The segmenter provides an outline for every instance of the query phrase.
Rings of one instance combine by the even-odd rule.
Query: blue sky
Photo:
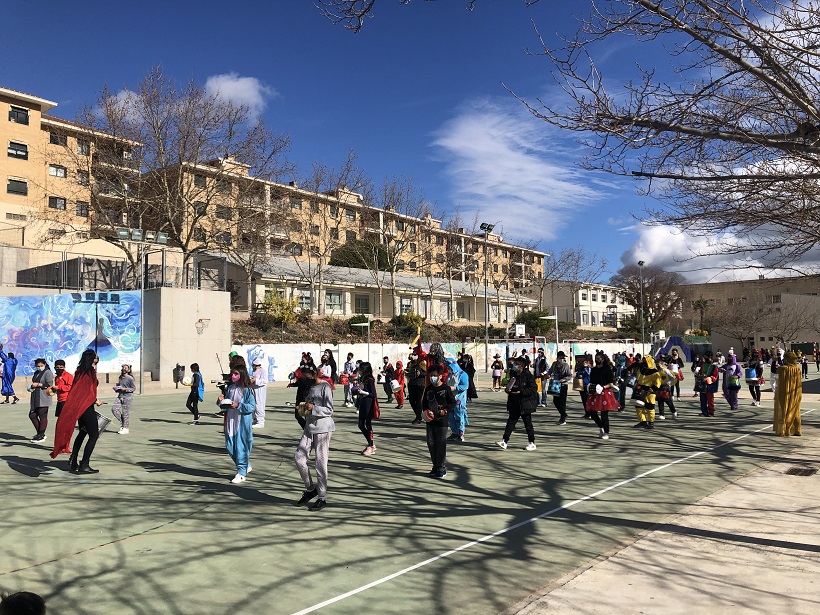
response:
[[[255,106],[270,127],[292,136],[291,159],[306,173],[313,162],[338,165],[352,149],[373,180],[396,175],[410,176],[440,212],[459,210],[464,218],[499,223],[506,240],[534,240],[546,252],[580,244],[608,260],[607,277],[622,265],[622,259],[666,265],[687,248],[683,239],[666,229],[639,229],[632,216],[654,204],[635,194],[635,182],[580,170],[575,164],[584,151],[573,138],[533,118],[502,84],[529,101],[558,94],[545,59],[526,53],[539,48],[532,21],[546,39],[577,29],[571,13],[587,10],[586,0],[545,0],[528,9],[519,0],[479,0],[473,13],[459,0],[399,4],[398,0],[380,0],[374,16],[357,35],[327,21],[309,0],[280,0],[235,2],[116,2],[93,0],[78,4],[28,3],[23,10],[6,12],[2,29],[6,39],[26,42],[17,62],[5,62],[0,84],[59,102],[53,113],[71,120],[84,103],[93,103],[105,83],[114,91],[134,87],[152,66],[159,65],[174,80],[207,83]],[[617,44],[606,50],[598,67],[614,80],[638,57],[649,57],[648,50],[632,44]]]

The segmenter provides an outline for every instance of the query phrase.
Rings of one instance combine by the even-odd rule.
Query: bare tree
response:
[[[755,332],[765,329],[772,316],[771,306],[764,303],[762,294],[751,297],[745,297],[738,299],[732,299],[730,303],[715,306],[710,309],[710,324],[712,331],[719,330],[739,342],[741,348],[747,344],[749,338],[753,336]]]
[[[768,329],[776,341],[781,342],[784,347],[797,340],[800,333],[804,331],[814,331],[817,327],[817,318],[809,303],[797,296],[785,297],[785,300],[778,304],[770,306],[767,310],[766,324]]]
[[[651,266],[640,267],[634,263],[623,267],[611,278],[610,284],[618,288],[625,301],[643,315],[644,320],[650,330],[667,321],[679,312],[684,300],[680,287],[686,282],[683,276],[674,272],[667,272],[657,267]]]
[[[271,181],[292,168],[283,157],[290,144],[287,136],[269,131],[247,106],[207,91],[193,82],[180,86],[168,79],[159,68],[154,68],[134,90],[115,93],[104,87],[95,107],[87,106],[79,116],[80,123],[88,127],[94,155],[87,165],[92,187],[93,211],[92,229],[96,236],[127,248],[111,229],[121,225],[167,232],[170,243],[182,251],[184,272],[194,256],[212,249],[221,250],[235,241],[238,219],[236,210],[241,186],[252,178]]]
[[[716,238],[703,253],[753,254],[763,266],[789,267],[820,240],[820,104],[820,74],[816,69],[820,55],[820,14],[812,2],[800,0],[669,0],[616,0],[592,5],[591,14],[582,21],[579,31],[554,47],[542,39],[543,52],[554,68],[553,75],[568,97],[566,104],[527,104],[534,115],[554,125],[580,134],[588,152],[582,166],[646,180],[642,187],[663,199],[665,206],[649,212],[651,223],[675,226],[691,234]],[[601,72],[593,54],[624,38],[636,39],[652,50],[652,68],[636,67],[634,77],[617,84]],[[675,79],[654,67],[664,49]]]
[[[559,289],[568,289],[572,298],[572,310],[574,319],[577,307],[577,298],[579,290],[587,285],[596,283],[606,268],[607,260],[579,246],[562,249],[557,258],[558,262],[556,266],[560,267],[563,279],[554,281],[554,288]]]

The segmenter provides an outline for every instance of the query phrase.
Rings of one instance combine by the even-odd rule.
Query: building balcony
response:
[[[139,164],[137,160],[133,159],[126,155],[108,151],[98,151],[93,154],[92,159],[92,165],[104,165],[135,170],[139,170]]]

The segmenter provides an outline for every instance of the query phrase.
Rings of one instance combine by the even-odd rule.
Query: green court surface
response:
[[[506,451],[496,448],[506,417],[503,394],[484,392],[471,406],[467,442],[448,446],[448,475],[443,481],[426,477],[430,467],[423,426],[411,426],[412,410],[382,406],[382,419],[375,423],[378,453],[370,458],[359,454],[366,443],[357,428],[355,411],[337,405],[331,450],[328,507],[317,513],[293,506],[303,489],[292,459],[301,432],[284,400],[293,400],[294,391],[279,385],[269,388],[267,428],[255,433],[250,479],[237,486],[229,482],[235,471],[224,448],[220,419],[211,414],[200,426],[189,426],[184,403],[187,389],[135,399],[130,435],[102,434],[92,464],[102,472],[89,477],[68,474],[66,455],[51,461],[48,446],[32,443],[26,405],[0,405],[2,516],[0,523],[0,591],[30,590],[45,596],[51,613],[197,614],[362,613],[497,613],[609,550],[628,542],[656,523],[772,459],[786,457],[801,438],[775,438],[771,433],[771,401],[759,409],[749,405],[748,392],[735,413],[719,398],[717,418],[701,418],[695,398],[679,402],[679,419],[659,421],[653,431],[636,429],[633,409],[612,416],[612,440],[602,442],[593,423],[583,419],[577,394],[570,394],[570,424],[558,428],[554,409],[539,409],[535,417],[538,450],[525,453],[526,437],[520,424]],[[815,436],[818,416],[804,411],[804,435]],[[204,407],[214,410],[215,391],[209,391]]]

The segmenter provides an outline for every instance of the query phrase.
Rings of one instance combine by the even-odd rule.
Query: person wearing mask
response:
[[[667,365],[670,370],[675,375],[675,379],[672,385],[673,390],[672,391],[673,396],[679,401],[681,400],[680,393],[680,382],[682,378],[683,370],[685,364],[682,358],[681,358],[677,349],[673,348],[668,359]]]
[[[599,353],[594,357],[595,365],[590,369],[589,393],[587,400],[586,409],[599,429],[599,438],[604,439],[609,439],[610,431],[609,412],[618,410],[620,406],[615,396],[615,377],[613,365],[605,354]]]
[[[548,383],[547,374],[549,365],[545,356],[545,352],[543,348],[539,348],[535,359],[533,362],[533,374],[538,382],[540,379],[541,389],[540,398],[537,407],[546,407],[547,403],[548,391],[547,393]]]
[[[802,370],[802,376],[804,379],[808,379],[808,374],[809,362],[807,354],[802,354],[800,361]]]
[[[439,377],[446,381],[449,377],[449,372],[445,357],[445,353],[441,343],[435,342],[430,344],[429,350],[426,358],[428,371],[431,366],[438,365],[441,369]],[[430,384],[428,374],[426,385]]]
[[[193,421],[189,422],[188,425],[199,425],[200,415],[198,408],[198,404],[204,400],[204,381],[198,363],[193,363],[190,365],[191,375],[191,391],[188,396],[186,403],[186,408],[192,413],[194,417]]]
[[[121,425],[117,433],[121,435],[127,435],[129,432],[129,423],[130,411],[136,386],[135,380],[131,374],[131,366],[124,363],[121,367],[121,373],[117,384],[112,388],[117,394],[117,400],[112,408],[112,413]]]
[[[352,392],[351,394],[351,388],[353,384],[351,381],[356,371],[357,366],[353,359],[354,359],[353,353],[348,353],[346,362],[343,365],[342,373],[345,381],[344,386],[344,407],[354,407]]]
[[[302,429],[304,430],[306,423],[305,418],[300,414],[298,409],[300,404],[306,401],[309,392],[314,383],[315,378],[319,371],[312,365],[306,363],[296,371],[294,375],[296,382],[296,392],[294,416]]]
[[[427,372],[426,356],[419,356],[420,349],[416,348],[411,352],[406,372],[408,385],[408,393],[409,401],[415,416],[411,424],[422,424],[423,396],[426,384]]]
[[[587,409],[588,388],[590,383],[590,377],[592,365],[592,358],[588,355],[584,355],[584,357],[578,361],[575,373],[574,378],[581,381],[581,388],[579,392],[582,404],[582,406],[585,410],[584,418],[587,419],[591,418],[591,414]]]
[[[656,395],[659,389],[666,380],[666,376],[657,367],[654,360],[650,355],[642,356],[637,375],[636,386],[641,387],[645,391],[644,404],[636,406],[636,411],[638,422],[634,427],[643,427],[647,429],[653,429],[655,420],[655,411]]]
[[[725,365],[718,370],[723,372],[722,389],[723,394],[730,406],[731,410],[738,410],[738,394],[741,387],[742,371],[737,362],[735,354],[731,353],[727,356]]]
[[[35,372],[31,380],[30,387],[31,393],[29,417],[35,429],[35,435],[30,439],[34,442],[41,442],[45,440],[45,435],[48,423],[48,412],[51,404],[54,382],[54,375],[44,358],[36,358],[35,363]]]
[[[329,445],[335,426],[332,416],[333,412],[333,393],[329,383],[314,373],[314,379],[302,407],[305,425],[294,459],[296,465],[303,482],[305,490],[296,505],[301,507],[317,497],[317,501],[308,507],[310,511],[321,511],[326,505],[328,471]],[[315,484],[308,467],[308,462],[311,450],[314,450],[314,460],[317,479]]]
[[[699,355],[694,355],[691,366],[691,370],[693,374],[694,381],[693,388],[694,392],[692,397],[698,397],[700,393],[699,388],[699,382],[702,383],[702,370],[704,363],[703,357]]]
[[[529,451],[536,450],[535,435],[531,415],[536,411],[538,399],[537,385],[534,377],[527,367],[527,361],[522,357],[517,357],[513,362],[510,379],[505,388],[507,395],[507,405],[508,419],[502,439],[495,443],[502,449],[507,449],[509,440],[519,420],[522,419],[528,436],[528,443],[524,450]]]
[[[333,369],[329,362],[329,357],[325,354],[323,354],[320,360],[320,363],[318,367],[318,374],[324,381],[328,383],[332,390],[336,389],[335,388],[333,378]]]
[[[428,450],[432,461],[432,469],[429,474],[430,477],[440,479],[446,477],[446,454],[448,419],[449,414],[455,409],[456,401],[453,391],[441,377],[441,368],[438,364],[428,369],[428,376],[430,380],[430,386],[423,390],[422,411],[427,421],[426,428]]]
[[[65,370],[65,360],[59,359],[54,362],[55,371],[55,375],[53,391],[57,396],[57,400],[55,412],[55,416],[59,417],[73,383],[73,375]]]
[[[448,439],[459,442],[464,442],[466,426],[469,425],[467,413],[467,393],[469,386],[469,380],[468,375],[459,367],[458,362],[451,358],[445,360],[449,373],[447,385],[452,389],[456,402],[454,408],[449,414],[449,425],[452,432]]]
[[[556,359],[548,371],[548,378],[560,381],[560,393],[557,395],[553,395],[553,403],[559,413],[559,419],[556,424],[560,426],[566,425],[567,415],[566,407],[568,383],[572,376],[571,368],[566,361],[566,354],[562,351],[558,351]]]
[[[478,397],[474,379],[476,371],[473,358],[470,354],[463,354],[460,365],[461,369],[468,375],[467,404],[471,400],[479,398]]]
[[[338,371],[337,364],[333,355],[332,350],[328,348],[324,350],[323,356],[327,359],[327,363],[331,369],[331,390],[335,390],[335,385],[338,381]]]
[[[14,400],[10,403],[16,404],[20,398],[15,394],[13,387],[13,383],[16,377],[16,371],[18,364],[18,360],[12,352],[5,354],[3,343],[0,343],[0,360],[3,364],[2,377],[2,387],[0,390],[0,394],[6,397],[4,401],[0,403],[8,404],[10,396]]]
[[[396,409],[402,409],[405,401],[405,372],[402,361],[397,361],[394,373],[394,379],[398,382],[399,386],[394,392],[397,403]]]
[[[380,369],[383,380],[382,385],[386,395],[387,396],[386,403],[391,403],[393,399],[392,381],[394,378],[394,367],[390,362],[388,357],[383,357],[383,363]]]
[[[755,370],[750,374],[752,377],[746,380],[752,399],[752,406],[760,407],[761,395],[760,385],[764,372],[764,364],[758,351],[753,350],[750,358],[746,365],[746,369]]]
[[[236,467],[236,473],[230,482],[239,483],[246,481],[246,476],[252,469],[249,458],[253,442],[252,419],[255,408],[255,399],[246,367],[244,363],[231,369],[230,376],[230,382],[224,394],[220,394],[216,403],[222,407],[222,401],[230,401],[227,409],[225,427],[225,446]]]
[[[265,408],[266,404],[268,377],[267,370],[263,367],[261,358],[255,358],[252,363],[253,371],[250,380],[255,400],[255,408],[253,418],[252,428],[263,429],[265,426],[266,413]]]
[[[86,474],[94,474],[100,472],[90,466],[90,459],[99,436],[99,425],[95,407],[103,404],[97,397],[98,382],[96,368],[98,358],[93,349],[86,349],[81,355],[78,367],[75,373],[72,386],[57,422],[53,451],[50,456],[55,459],[60,453],[69,453],[69,471],[73,473]],[[69,444],[75,427],[79,422],[79,432],[73,443],[73,451]],[[86,438],[88,438],[81,460],[78,464],[78,452]]]
[[[359,400],[358,407],[359,418],[358,423],[359,429],[366,439],[367,445],[361,453],[367,457],[376,453],[376,449],[372,427],[372,421],[379,417],[379,406],[375,379],[372,366],[369,362],[363,362],[359,367],[359,386],[356,394]]]
[[[490,367],[492,374],[493,381],[492,386],[492,391],[499,392],[503,389],[502,380],[504,372],[504,364],[501,359],[500,355],[496,354],[493,358],[493,362]]]
[[[663,360],[657,364],[659,368],[667,378],[660,387],[656,394],[657,406],[657,416],[658,420],[666,420],[665,410],[665,406],[669,407],[673,418],[677,418],[678,414],[674,402],[674,392],[673,387],[677,380],[676,376],[678,367],[675,363],[667,363]],[[663,358],[670,361],[672,356],[667,356]]]
[[[719,384],[719,367],[714,362],[712,351],[706,351],[703,355],[703,364],[698,374],[700,382],[698,386],[699,390],[701,412],[703,416],[714,416],[715,412],[714,399],[714,394],[717,392]]]

